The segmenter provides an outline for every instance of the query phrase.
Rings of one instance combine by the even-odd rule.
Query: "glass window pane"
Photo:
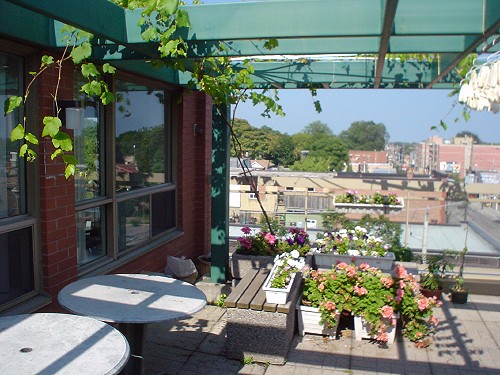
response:
[[[153,194],[152,197],[152,234],[153,236],[174,227],[175,223],[175,193],[176,192],[172,191]]]
[[[116,156],[116,189],[120,192],[156,185],[168,182],[166,166],[167,159],[165,143],[165,91],[158,90],[121,81],[117,81],[116,90]]]
[[[105,216],[103,213],[103,207],[95,207],[76,212],[77,228],[77,242],[78,266],[86,264],[105,256]]]
[[[32,228],[30,227],[6,233],[0,235],[0,269],[0,305],[4,304],[34,290],[33,261]]]
[[[124,202],[118,203],[118,243],[119,251],[122,251],[146,241],[150,238],[150,228],[149,205],[149,196],[131,199]]]
[[[78,161],[78,168],[80,173],[75,173],[75,201],[77,202],[98,197],[103,195],[100,170],[100,141],[99,106],[97,102],[93,100],[87,102],[85,106],[85,117],[82,129],[74,130],[74,148],[75,156]]]
[[[19,141],[15,142],[10,142],[10,133],[22,120],[22,114],[19,108],[5,115],[0,115],[0,218],[10,217],[26,213],[26,206],[24,176],[25,159],[19,158],[18,154],[21,144]],[[11,96],[22,96],[22,78],[23,60],[18,57],[2,53],[0,53],[0,102],[2,103]]]

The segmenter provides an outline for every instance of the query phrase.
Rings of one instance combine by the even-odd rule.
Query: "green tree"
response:
[[[313,156],[309,156],[295,162],[290,168],[293,171],[300,171],[323,172],[328,172],[335,168],[332,167],[334,163],[332,158],[317,157]]]
[[[384,124],[377,124],[372,121],[357,121],[352,123],[348,130],[342,131],[338,136],[345,142],[349,149],[363,150],[367,151],[384,150],[386,142],[388,141],[389,137]]]
[[[297,159],[298,161],[298,156],[295,151],[295,145],[291,136],[287,134],[280,134],[275,140],[272,145],[272,148],[270,154],[271,159],[275,165],[282,166],[289,166],[293,164]]]
[[[304,128],[302,132],[310,135],[314,137],[329,136],[333,135],[332,131],[327,124],[323,123],[320,121],[314,121],[309,124]]]

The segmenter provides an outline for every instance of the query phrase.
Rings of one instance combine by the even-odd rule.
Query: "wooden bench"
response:
[[[269,273],[269,269],[253,269],[248,272],[225,300],[225,305],[227,309],[227,336],[226,355],[233,358],[242,359],[251,357],[254,361],[281,364],[285,363],[288,352],[295,330],[296,315],[295,310],[295,305],[300,287],[300,277],[295,277],[296,281],[293,285],[287,304],[267,304],[262,286]]]

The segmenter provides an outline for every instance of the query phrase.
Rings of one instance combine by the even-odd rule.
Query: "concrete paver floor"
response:
[[[437,310],[436,315],[440,321],[436,334],[432,337],[433,343],[427,348],[421,349],[415,348],[414,344],[398,335],[394,344],[384,348],[366,340],[357,343],[349,330],[343,331],[343,335],[338,341],[315,335],[295,336],[293,340],[286,364],[282,366],[254,363],[244,364],[240,361],[224,357],[226,310],[215,306],[209,306],[189,319],[173,322],[147,325],[145,351],[146,375],[229,374],[259,374],[274,375],[289,374],[314,375],[346,374],[359,375],[388,374],[418,374],[447,375],[455,374],[472,375],[481,374],[496,375],[500,374],[500,297],[494,296],[470,295],[468,304],[462,305],[452,304],[445,295],[443,306]]]

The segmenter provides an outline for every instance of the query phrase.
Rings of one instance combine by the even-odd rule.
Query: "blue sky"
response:
[[[449,90],[436,89],[426,90],[396,90],[388,89],[370,90],[366,89],[352,90],[319,90],[318,95],[324,112],[319,114],[315,112],[310,93],[306,90],[280,90],[280,101],[287,115],[283,117],[264,118],[260,116],[262,109],[256,108],[249,103],[240,105],[235,116],[248,120],[251,125],[259,127],[265,125],[284,133],[293,134],[301,131],[305,126],[314,121],[320,121],[328,125],[335,135],[348,128],[353,121],[371,121],[384,124],[390,136],[390,141],[417,142],[425,140],[432,135],[450,138],[460,131],[466,130],[475,133],[485,142],[500,143],[500,113],[482,112],[472,111],[470,119],[467,123],[461,116],[462,107],[459,103],[452,111],[453,104],[456,99],[448,97]],[[204,4],[220,3],[245,2],[245,0],[203,0]],[[441,119],[449,125],[447,129],[431,130],[431,126],[439,126]],[[457,116],[461,120],[455,123]]]
[[[293,134],[301,131],[305,126],[314,121],[320,121],[328,125],[335,134],[347,129],[354,121],[371,121],[384,124],[390,136],[390,142],[400,141],[405,142],[420,142],[434,135],[449,139],[459,132],[465,130],[475,133],[485,142],[500,143],[500,113],[482,112],[472,111],[469,121],[465,122],[461,115],[463,107],[459,104],[453,108],[456,98],[448,97],[449,90],[400,90],[384,89],[374,90],[364,89],[354,90],[344,89],[342,90],[318,90],[318,95],[323,111],[319,114],[315,111],[310,93],[306,90],[279,90],[280,102],[286,113],[285,117],[274,116],[270,119],[259,116],[263,108],[253,107],[251,103],[244,103],[237,108],[236,117],[246,119],[253,126],[259,127],[266,125],[283,133]],[[447,131],[439,127],[440,119],[447,123]],[[431,130],[431,126],[439,126],[437,130]],[[455,123],[457,116],[460,120]]]

